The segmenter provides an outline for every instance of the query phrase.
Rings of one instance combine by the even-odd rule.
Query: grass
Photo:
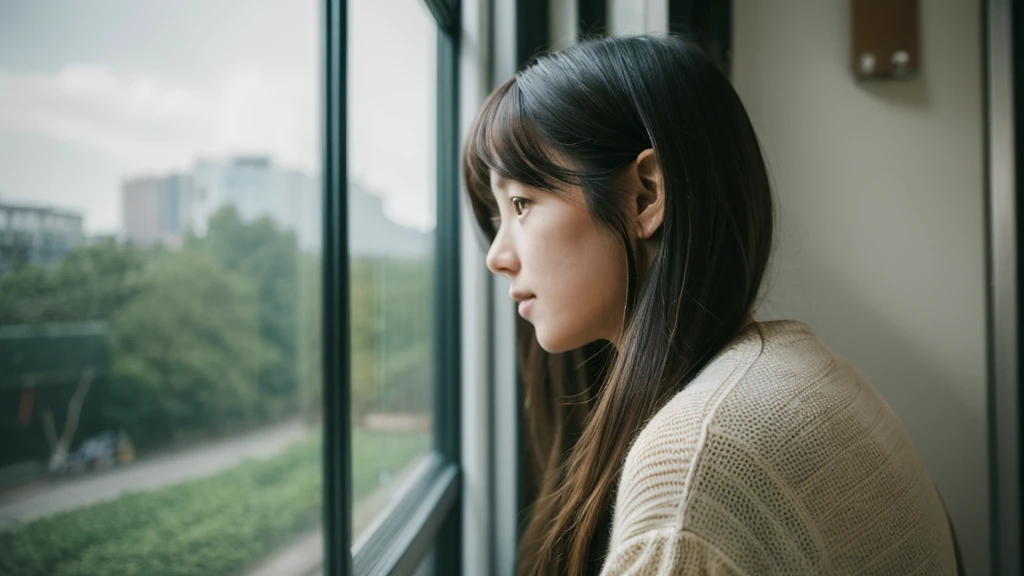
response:
[[[396,472],[416,456],[425,452],[430,446],[431,437],[411,432],[376,432],[354,429],[352,439],[352,463],[353,499],[357,501],[367,495],[379,486],[381,472]]]
[[[0,534],[0,575],[105,576],[181,576],[203,574],[236,574],[275,551],[292,537],[321,523],[322,484],[321,437],[316,435],[267,460],[248,461],[212,477],[127,496],[38,520]],[[429,447],[429,439],[415,433],[387,433],[353,430],[353,497],[357,500],[376,489],[381,472],[395,472]]]

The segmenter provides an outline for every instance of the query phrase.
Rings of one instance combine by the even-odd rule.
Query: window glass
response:
[[[437,562],[436,557],[436,552],[431,548],[414,573],[414,576],[434,576],[436,572],[435,566]]]
[[[137,2],[128,0],[63,3],[17,2],[0,5],[0,212],[11,215],[5,225],[41,233],[0,235],[0,573],[17,575],[202,574],[307,575],[322,563],[321,352],[321,3],[315,0]]]
[[[433,337],[436,200],[436,24],[424,3],[410,0],[351,0],[348,4],[348,110],[350,297],[351,322],[352,522],[355,542],[413,474],[432,447],[434,378]]]

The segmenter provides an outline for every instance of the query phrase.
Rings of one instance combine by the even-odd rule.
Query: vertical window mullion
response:
[[[607,30],[607,0],[576,0],[578,21],[577,23],[578,29],[577,38],[582,39],[605,35]]]
[[[520,69],[533,57],[548,49],[550,42],[549,34],[550,20],[550,0],[516,0],[515,4],[516,22],[516,60]]]
[[[669,31],[673,34],[688,36],[696,40],[711,59],[728,78],[731,74],[732,0],[668,0]]]
[[[458,427],[459,335],[460,330],[459,301],[458,199],[457,162],[457,61],[456,40],[447,33],[438,34],[437,143],[438,147],[437,188],[437,214],[436,311],[437,397],[435,408],[437,412],[436,430],[437,448],[448,461],[458,461],[460,454],[460,440]]]
[[[323,194],[324,198],[323,287],[323,381],[324,415],[324,519],[325,573],[332,576],[349,576],[352,571],[350,519],[351,503],[350,376],[347,204],[346,119],[347,55],[347,0],[324,0],[324,136]]]
[[[461,455],[460,404],[461,366],[460,362],[461,338],[459,259],[458,140],[458,32],[460,25],[460,12],[456,3],[452,25],[443,27],[438,35],[437,136],[438,151],[437,160],[437,261],[436,265],[437,331],[437,400],[435,404],[435,426],[438,450],[447,461],[459,463]],[[457,575],[461,573],[461,521],[462,511],[460,498],[448,515],[435,543],[435,573]]]

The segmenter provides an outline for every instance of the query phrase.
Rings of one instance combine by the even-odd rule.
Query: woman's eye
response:
[[[513,197],[511,200],[516,211],[517,215],[521,215],[525,209],[528,203],[526,199],[518,197]]]

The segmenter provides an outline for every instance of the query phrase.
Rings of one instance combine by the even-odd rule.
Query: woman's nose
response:
[[[514,276],[518,271],[519,267],[519,263],[513,247],[507,236],[500,228],[488,251],[486,258],[486,263],[489,270],[495,274]]]

